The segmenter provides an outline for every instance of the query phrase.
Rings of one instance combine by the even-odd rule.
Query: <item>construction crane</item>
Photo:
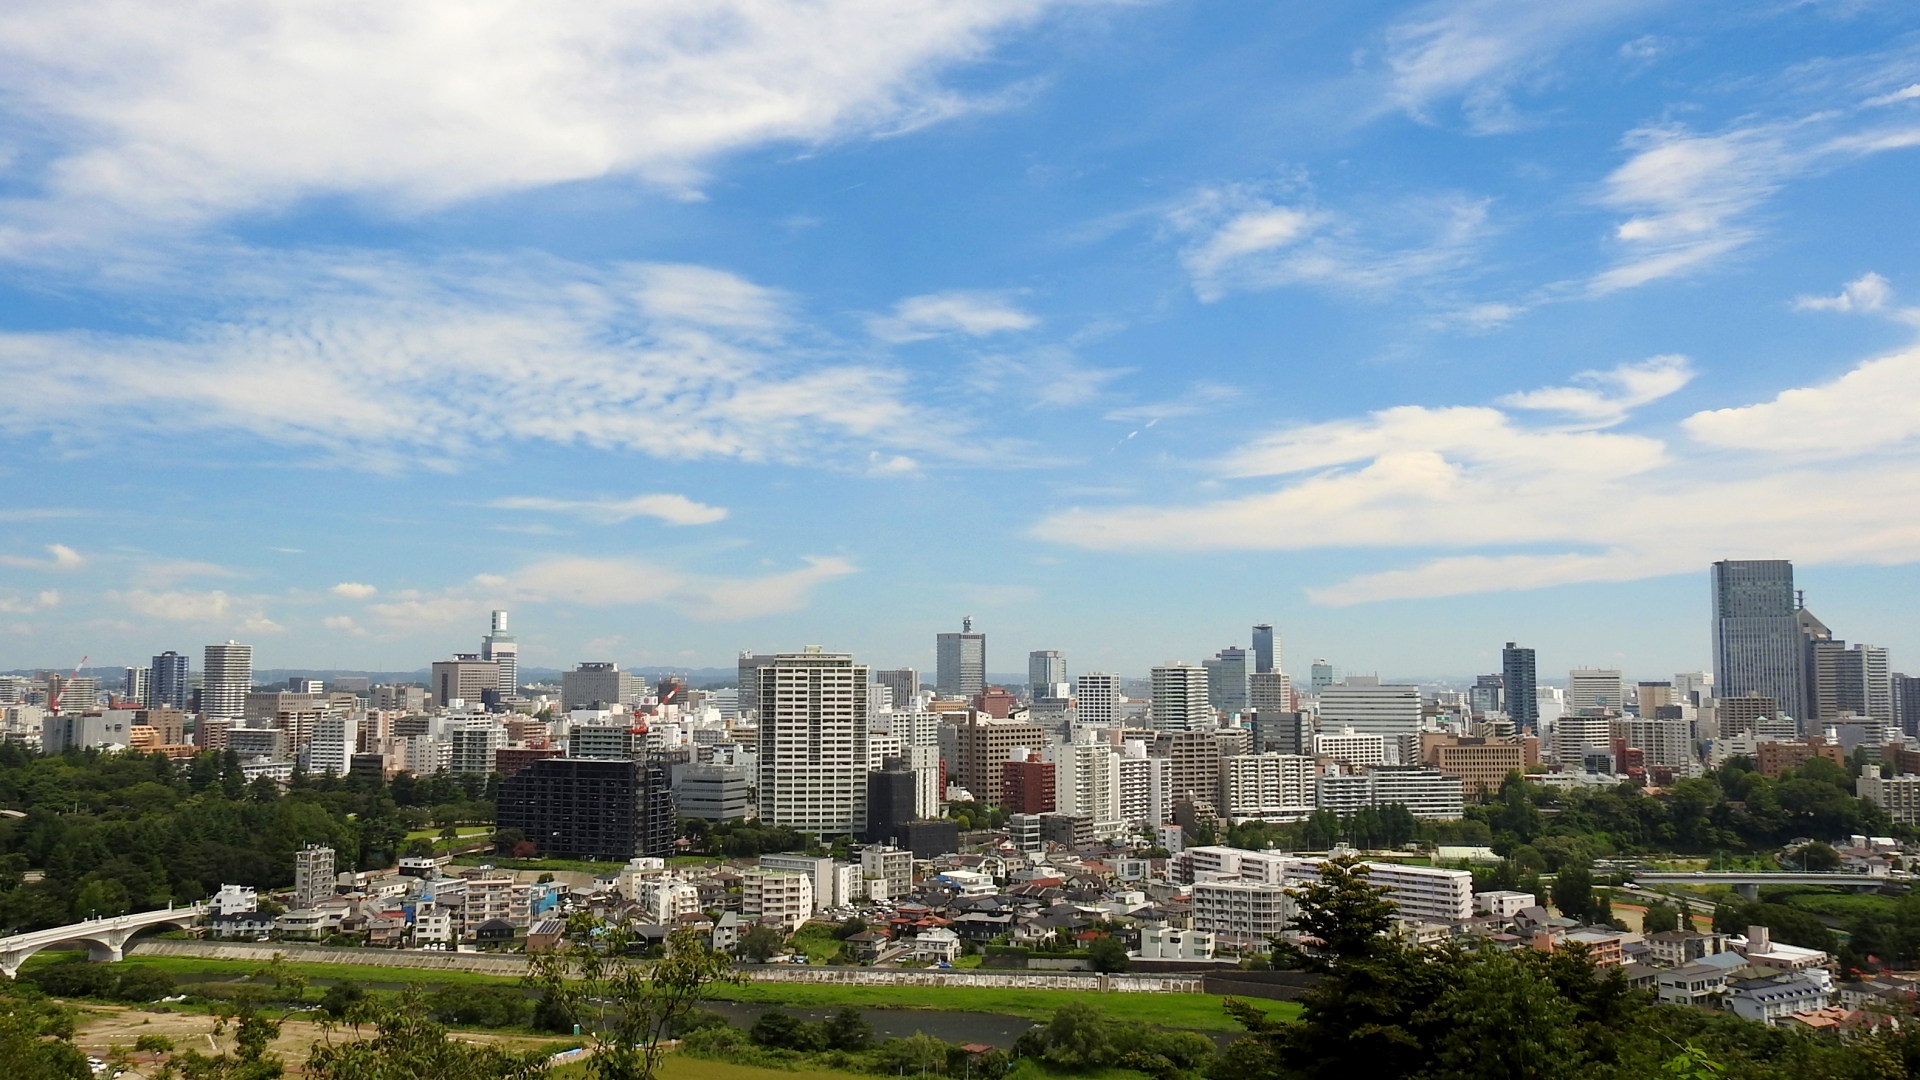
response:
[[[49,697],[48,711],[55,717],[59,716],[60,701],[66,689],[84,667],[90,657],[84,656],[70,674]]]

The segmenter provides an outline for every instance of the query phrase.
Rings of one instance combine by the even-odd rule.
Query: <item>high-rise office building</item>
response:
[[[496,817],[501,828],[519,828],[545,857],[619,861],[640,857],[663,857],[671,853],[677,826],[666,765],[647,761],[582,759],[565,757],[537,760],[501,782]]]
[[[1292,711],[1291,677],[1279,670],[1253,673],[1248,680],[1248,705],[1254,711],[1263,715],[1275,714]]]
[[[1571,671],[1568,692],[1568,707],[1574,713],[1580,715],[1622,715],[1625,711],[1625,683],[1621,669],[1576,668]]]
[[[480,658],[494,664],[497,670],[496,685],[501,698],[511,698],[517,696],[519,687],[517,672],[517,641],[508,632],[508,611],[494,610],[491,614],[491,626],[489,634],[483,637]]]
[[[857,835],[865,829],[869,756],[867,724],[868,667],[854,663],[852,655],[810,647],[799,653],[777,653],[772,664],[758,669],[759,808],[761,822],[824,835]]]
[[[1490,713],[1504,712],[1504,677],[1498,674],[1484,674],[1476,677],[1475,684],[1468,690],[1468,702],[1472,714],[1477,717],[1484,717]]]
[[[985,690],[985,634],[973,632],[971,617],[965,617],[961,632],[938,633],[936,641],[936,689],[942,696],[972,698]]]
[[[1271,624],[1255,624],[1252,629],[1252,648],[1254,656],[1254,674],[1273,672],[1281,668],[1276,650],[1273,628]]]
[[[204,646],[201,712],[209,718],[239,720],[244,717],[247,696],[252,687],[251,646],[230,640],[224,643]]]
[[[1890,698],[1895,722],[1902,733],[1909,736],[1920,735],[1920,678],[1911,677],[1901,673],[1890,673]]]
[[[1245,649],[1237,647],[1222,648],[1214,657],[1202,662],[1207,673],[1209,701],[1214,708],[1228,714],[1244,712],[1249,708],[1248,683],[1253,667],[1253,656]]]
[[[152,658],[150,668],[150,696],[147,702],[149,707],[164,707],[184,710],[188,707],[190,694],[189,657],[169,650]]]
[[[1325,659],[1317,659],[1310,665],[1310,684],[1312,692],[1317,695],[1341,680],[1339,670]]]
[[[915,699],[920,691],[918,672],[913,668],[874,670],[871,676],[873,684],[885,687],[890,691],[892,711],[902,713],[913,711]]]
[[[1421,698],[1417,685],[1382,685],[1374,676],[1350,676],[1347,681],[1329,686],[1321,694],[1320,722],[1323,730],[1337,732],[1350,727],[1355,733],[1381,736],[1392,763],[1405,764],[1396,756],[1403,737],[1417,740],[1421,721]]]
[[[1036,650],[1029,653],[1029,691],[1032,698],[1036,699],[1054,696],[1059,685],[1067,681],[1063,653],[1058,650]]]
[[[486,700],[487,695],[498,693],[499,668],[491,662],[482,660],[478,654],[456,654],[452,661],[436,661],[431,666],[431,686],[435,705],[445,709],[455,700],[477,708]]]
[[[1787,707],[1801,708],[1807,699],[1803,680],[1804,648],[1791,563],[1785,560],[1727,560],[1714,563],[1710,571],[1715,694],[1722,697],[1769,697]]]
[[[124,677],[122,699],[137,706],[147,707],[151,696],[151,669],[147,667],[126,667]]]
[[[1529,647],[1519,647],[1513,642],[1507,642],[1502,652],[1502,680],[1507,713],[1517,730],[1538,731],[1540,717],[1537,699],[1537,683],[1535,650]]]
[[[1891,679],[1886,649],[1858,643],[1850,648],[1844,640],[1809,640],[1806,680],[1810,693],[1805,719],[1810,722],[1829,723],[1847,715],[1890,722],[1894,720]]]
[[[1117,674],[1104,672],[1086,672],[1075,679],[1075,701],[1078,717],[1082,724],[1108,726],[1116,724],[1119,716],[1120,678]]]
[[[1206,667],[1183,663],[1174,663],[1151,668],[1152,701],[1151,716],[1153,729],[1160,732],[1209,731],[1216,727],[1212,705],[1209,700],[1209,675]]]

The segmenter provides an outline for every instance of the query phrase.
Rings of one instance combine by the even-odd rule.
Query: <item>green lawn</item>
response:
[[[619,862],[598,862],[563,859],[515,859],[487,856],[477,860],[499,868],[526,871],[557,872],[561,871],[587,873],[597,875],[618,873],[626,864]]]
[[[845,986],[814,984],[748,983],[721,987],[717,996],[728,1000],[820,1008],[851,1007],[910,1008],[997,1013],[1047,1021],[1057,1009],[1072,1001],[1089,1001],[1119,1020],[1201,1031],[1231,1031],[1239,1029],[1224,1012],[1222,996],[1199,994],[1115,993],[1090,994],[1086,991],[1005,989],[965,987]],[[1285,1020],[1298,1016],[1299,1006],[1293,1003],[1257,1000],[1253,1004]]]
[[[716,998],[821,1009],[848,1006],[999,1013],[1043,1021],[1070,1001],[1091,1001],[1118,1020],[1200,1031],[1232,1031],[1238,1028],[1224,1012],[1222,996],[1201,994],[1122,993],[957,987],[852,986],[750,982],[718,987]],[[458,971],[435,971],[406,968],[290,961],[289,969],[308,978],[403,985],[417,982],[432,988],[445,985],[514,985],[517,979]],[[195,974],[230,981],[252,974],[263,966],[261,962],[180,957],[133,956],[122,963],[155,968],[179,978]],[[1293,1019],[1300,1013],[1297,1003],[1252,999],[1251,1003],[1280,1018]],[[27,962],[28,968],[71,958],[74,954],[41,953]]]
[[[462,839],[492,835],[493,826],[462,826],[457,829],[459,835]],[[439,841],[441,830],[435,826],[421,829],[409,831],[406,835],[406,840],[423,839]]]

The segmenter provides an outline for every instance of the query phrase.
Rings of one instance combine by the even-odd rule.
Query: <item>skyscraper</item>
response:
[[[985,634],[972,632],[972,618],[965,617],[961,633],[938,633],[936,656],[936,688],[941,695],[971,698],[985,690]]]
[[[1255,624],[1252,629],[1252,647],[1254,655],[1254,673],[1260,674],[1274,671],[1278,668],[1273,629],[1271,624]]]
[[[1057,686],[1067,681],[1063,653],[1057,650],[1036,650],[1029,653],[1029,695],[1035,699],[1054,696]]]
[[[1253,657],[1246,650],[1233,645],[1219,651],[1214,657],[1202,662],[1207,673],[1209,702],[1214,708],[1226,713],[1238,713],[1248,710],[1248,679],[1252,675]]]
[[[891,694],[891,707],[894,712],[904,713],[913,711],[913,703],[920,690],[918,673],[914,668],[874,670],[871,675],[872,683],[889,688]]]
[[[1507,642],[1502,652],[1504,693],[1507,713],[1517,729],[1537,732],[1539,725],[1535,649],[1517,646],[1514,642]]]
[[[188,705],[190,692],[189,679],[189,657],[169,650],[152,658],[150,674],[150,696],[147,705],[154,708],[165,707],[185,710]]]
[[[207,718],[240,721],[245,717],[246,698],[252,686],[251,646],[230,640],[222,644],[204,646],[201,710]]]
[[[1110,726],[1116,723],[1119,711],[1120,679],[1117,674],[1101,672],[1085,672],[1075,680],[1075,702],[1080,721],[1087,725]]]
[[[508,613],[502,609],[491,612],[491,632],[482,638],[481,660],[493,662],[497,669],[496,687],[502,699],[517,696],[519,685],[517,675],[517,643],[514,637],[508,634]]]
[[[1600,714],[1621,715],[1625,712],[1625,683],[1621,669],[1575,668],[1570,674],[1568,694],[1568,707],[1574,714],[1591,716]]]
[[[1201,666],[1183,663],[1173,663],[1151,668],[1152,697],[1151,708],[1152,727],[1161,732],[1210,731],[1215,727],[1213,709],[1209,701],[1209,681],[1207,669]]]
[[[1804,660],[1803,639],[1796,616],[1797,609],[1791,562],[1784,560],[1727,560],[1714,563],[1711,569],[1712,636],[1715,695],[1721,697],[1763,696],[1804,711],[1806,696],[1802,675]]]
[[[141,707],[148,705],[151,694],[151,669],[147,667],[126,667],[122,698]]]
[[[850,654],[825,652],[817,646],[800,652],[776,654],[772,664],[758,668],[759,818],[767,825],[785,826],[822,835],[856,835],[865,829],[869,752],[867,736],[867,666],[855,664]]]
[[[1317,659],[1310,665],[1310,684],[1312,692],[1317,695],[1341,680],[1337,667],[1323,659]]]

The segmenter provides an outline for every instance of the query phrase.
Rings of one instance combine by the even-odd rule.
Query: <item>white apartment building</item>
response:
[[[760,868],[803,873],[809,876],[812,886],[812,894],[815,912],[823,911],[846,903],[849,898],[844,895],[834,861],[831,857],[818,857],[795,853],[762,855],[759,860]]]
[[[1329,758],[1357,767],[1380,765],[1386,762],[1386,739],[1378,733],[1360,733],[1349,725],[1332,731],[1324,731],[1313,736],[1313,749],[1316,756]]]
[[[1568,711],[1572,713],[1607,714],[1618,715],[1624,713],[1626,704],[1626,685],[1621,669],[1576,668],[1571,671],[1567,696]]]
[[[212,718],[238,721],[245,716],[246,695],[252,690],[251,646],[230,640],[224,643],[204,646],[201,706],[203,715]]]
[[[1152,693],[1151,722],[1154,729],[1161,732],[1208,731],[1216,727],[1214,710],[1209,700],[1209,680],[1207,671],[1201,664],[1173,663],[1151,668]]]
[[[1364,773],[1327,772],[1316,777],[1316,809],[1329,810],[1343,818],[1373,805],[1373,785],[1370,777]]]
[[[1403,735],[1417,737],[1421,721],[1421,699],[1418,686],[1409,685],[1380,684],[1376,677],[1352,676],[1345,682],[1327,686],[1320,694],[1320,721],[1323,729],[1338,731],[1350,728],[1357,733],[1381,736],[1389,753],[1398,745],[1396,740]]]
[[[699,914],[700,910],[698,887],[688,882],[668,879],[650,882],[640,887],[638,891],[648,913],[647,917],[656,924],[671,926],[683,915]]]
[[[1234,880],[1195,882],[1191,889],[1192,922],[1195,930],[1233,939],[1269,938],[1285,931],[1295,909],[1284,884]]]
[[[461,938],[470,938],[483,923],[494,920],[513,922],[514,906],[513,902],[514,880],[511,876],[490,878],[470,878],[458,910],[457,929]]]
[[[1292,696],[1290,675],[1276,670],[1266,672],[1255,672],[1249,675],[1249,707],[1263,716],[1271,716],[1278,713],[1292,711]]]
[[[1127,740],[1116,763],[1119,792],[1119,816],[1125,822],[1158,826],[1167,823],[1172,807],[1171,762],[1166,758],[1148,756],[1145,742],[1138,740]]]
[[[1220,765],[1220,794],[1216,805],[1219,812],[1236,821],[1251,819],[1274,821],[1298,820],[1310,815],[1316,807],[1315,759],[1307,756],[1264,753],[1224,756]]]
[[[1195,962],[1213,960],[1216,940],[1213,934],[1203,930],[1174,927],[1153,923],[1142,927],[1140,933],[1140,948],[1135,955],[1141,959]]]
[[[1684,719],[1663,720],[1644,718],[1619,718],[1610,723],[1610,737],[1616,742],[1625,741],[1628,746],[1643,750],[1646,766],[1684,769],[1696,763],[1691,722]]]
[[[1093,818],[1097,831],[1109,830],[1121,820],[1118,768],[1119,756],[1108,741],[1095,739],[1098,732],[1088,730],[1073,743],[1048,745],[1042,752],[1042,759],[1055,765],[1055,811]]]
[[[335,852],[329,846],[309,845],[295,853],[295,881],[292,905],[294,910],[309,910],[335,895]]]
[[[347,775],[359,739],[359,721],[354,717],[329,711],[316,719],[309,751],[309,771],[317,775]]]
[[[1884,810],[1893,823],[1908,825],[1920,824],[1920,775],[1907,774],[1884,778],[1880,777],[1876,770],[1868,769],[1856,782],[1856,794]]]
[[[869,769],[876,771],[881,769],[886,759],[890,757],[897,758],[904,757],[905,744],[901,736],[886,732],[869,732],[867,736]]]
[[[503,726],[491,716],[459,719],[448,723],[445,730],[445,740],[449,746],[448,771],[455,774],[472,774],[484,776],[494,772],[497,751],[507,745],[507,734]]]
[[[1113,726],[1119,719],[1120,675],[1103,672],[1087,672],[1075,679],[1075,706],[1080,722],[1101,726]]]
[[[759,770],[758,794],[760,821],[823,835],[851,835],[865,828],[868,762],[866,693],[869,680],[867,666],[854,663],[852,656],[811,647],[800,653],[782,653],[757,671]]]
[[[1374,806],[1404,805],[1415,818],[1432,820],[1458,820],[1464,813],[1463,785],[1459,778],[1441,773],[1436,769],[1409,765],[1378,767],[1367,772],[1373,786],[1372,797]]]
[[[1553,727],[1553,740],[1555,759],[1564,769],[1580,769],[1586,752],[1590,750],[1612,751],[1613,723],[1609,717],[1572,713],[1558,718]]]
[[[1537,905],[1537,899],[1534,894],[1508,890],[1495,890],[1474,894],[1474,910],[1478,913],[1488,914],[1500,918],[1511,918],[1520,911]]]
[[[796,930],[812,917],[815,909],[811,874],[758,867],[742,872],[742,917],[778,926],[787,932]]]
[[[912,889],[913,855],[911,851],[884,845],[869,845],[860,850],[860,869],[864,879],[883,882],[887,897],[908,895]]]
[[[1369,860],[1361,864],[1368,868],[1371,884],[1387,888],[1403,917],[1445,922],[1469,919],[1473,913],[1472,875],[1469,871],[1407,865]],[[1175,874],[1198,885],[1205,880],[1239,880],[1296,887],[1319,881],[1321,860],[1270,852],[1259,852],[1216,845],[1190,848],[1178,855]]]

